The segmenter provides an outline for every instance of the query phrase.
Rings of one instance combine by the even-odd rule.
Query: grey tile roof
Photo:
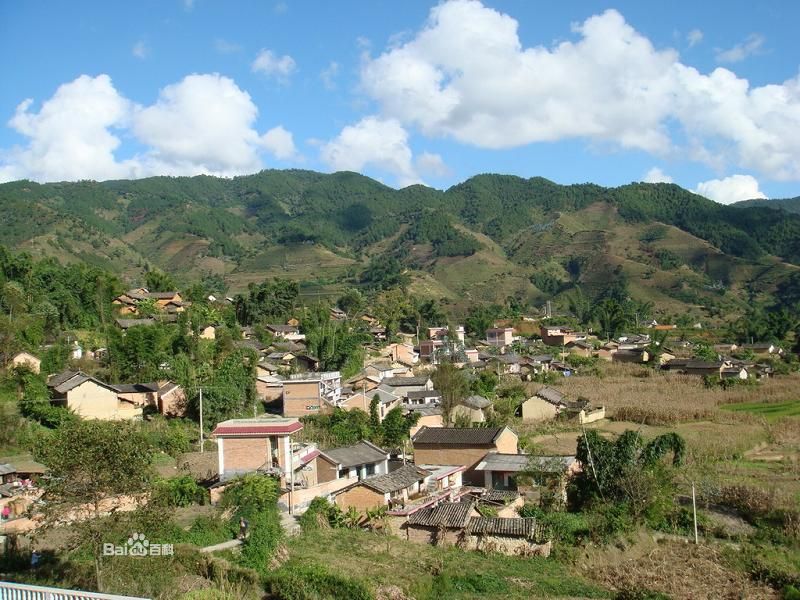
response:
[[[434,507],[423,509],[415,512],[411,514],[408,521],[409,525],[415,525],[429,527],[464,528],[468,524],[473,505],[472,502],[451,502],[447,503],[442,503]]]
[[[463,400],[462,404],[470,408],[478,410],[486,408],[492,405],[491,401],[484,397],[479,395],[472,395]]]
[[[506,454],[490,452],[481,460],[474,470],[484,471],[519,472],[527,469],[531,458],[529,455],[519,454]]]
[[[467,533],[471,535],[490,535],[508,537],[520,537],[529,539],[535,541],[545,541],[544,530],[535,518],[498,518],[472,517],[467,526]]]
[[[520,497],[520,492],[508,490],[497,490],[493,489],[487,491],[484,495],[480,497],[480,500],[493,503],[506,504],[513,502]]]
[[[536,392],[535,396],[545,400],[550,403],[555,405],[562,404],[566,404],[563,394],[557,390],[553,388],[549,387],[543,387]]]
[[[356,444],[349,446],[331,449],[323,451],[323,454],[329,458],[334,462],[345,467],[349,467],[379,462],[387,460],[387,453],[373,444],[362,440]]]
[[[409,487],[415,483],[421,481],[431,473],[427,470],[408,464],[388,474],[379,475],[361,480],[362,484],[381,493],[387,493],[399,491]]]
[[[419,445],[427,444],[460,446],[467,445],[492,445],[496,439],[505,428],[504,427],[490,428],[450,428],[438,427],[434,428],[424,427],[417,432],[413,438],[414,444]]]
[[[118,318],[114,320],[121,329],[128,329],[135,326],[149,326],[155,324],[155,319],[151,318],[133,319],[124,319]]]
[[[12,474],[17,472],[16,468],[10,464],[5,463],[7,464],[0,464],[0,475],[5,475]]]
[[[143,384],[122,384],[112,385],[111,387],[119,393],[142,393],[155,392],[159,389],[157,383],[145,383]]]
[[[435,397],[440,398],[441,394],[435,390],[421,390],[417,391],[409,391],[405,394],[408,399],[418,399],[431,398]]]
[[[407,414],[412,413],[416,413],[422,416],[429,416],[440,415],[442,414],[442,410],[440,406],[436,405],[428,404],[430,405],[407,405],[403,407],[403,411]]]
[[[390,377],[382,380],[382,383],[394,387],[418,386],[422,386],[426,385],[429,379],[428,377]]]

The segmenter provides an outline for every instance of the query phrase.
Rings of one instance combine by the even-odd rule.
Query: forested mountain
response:
[[[305,293],[337,293],[345,283],[379,288],[396,283],[408,283],[415,292],[459,304],[478,301],[505,302],[515,298],[536,303],[561,295],[578,286],[597,296],[611,284],[625,286],[629,293],[681,313],[686,306],[741,307],[750,299],[770,293],[800,265],[800,217],[761,207],[725,207],[671,184],[633,184],[610,189],[591,184],[561,186],[545,179],[484,174],[442,191],[416,185],[398,191],[356,173],[323,174],[301,170],[270,171],[229,179],[201,176],[189,178],[159,177],[140,180],[39,184],[23,180],[0,185],[0,244],[68,262],[81,262],[111,270],[130,283],[142,280],[144,271],[152,266],[164,269],[184,283],[201,279],[214,282],[220,290],[235,291],[274,275],[297,279]]]
[[[748,207],[764,207],[774,209],[781,209],[791,213],[800,214],[800,197],[793,197],[795,198],[777,199],[754,199],[737,202],[732,206],[741,208]]]

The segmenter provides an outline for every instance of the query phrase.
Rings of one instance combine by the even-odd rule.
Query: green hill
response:
[[[776,199],[752,199],[738,202],[732,205],[735,207],[764,207],[774,209],[780,209],[791,213],[800,214],[800,197],[794,197],[796,198]]]
[[[398,191],[356,173],[323,174],[300,170],[271,171],[230,179],[157,177],[143,180],[39,184],[23,180],[0,185],[0,244],[69,262],[84,262],[112,270],[135,283],[148,266],[158,266],[184,282],[211,276],[224,279],[229,290],[236,291],[269,276],[288,276],[301,282],[306,293],[335,293],[343,287],[371,279],[361,274],[369,264],[375,273],[388,268],[409,279],[412,291],[463,306],[473,302],[502,302],[511,297],[537,303],[561,296],[577,285],[596,294],[613,283],[625,282],[630,293],[674,314],[702,306],[720,313],[743,308],[753,298],[766,297],[800,265],[800,217],[758,206],[725,207],[671,184],[633,184],[612,189],[590,184],[562,186],[538,177],[529,179],[499,175],[479,175],[443,191],[416,185]]]

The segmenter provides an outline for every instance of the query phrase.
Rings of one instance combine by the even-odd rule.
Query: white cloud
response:
[[[686,36],[686,40],[690,48],[700,43],[703,39],[704,35],[702,31],[698,29],[692,29]]]
[[[800,75],[781,84],[754,87],[727,69],[719,68],[707,75],[681,63],[676,50],[655,48],[651,41],[633,29],[618,12],[612,9],[572,26],[577,39],[545,47],[524,47],[517,34],[518,24],[514,19],[473,0],[451,0],[433,7],[425,24],[409,41],[387,49],[377,57],[366,56],[361,69],[361,88],[380,105],[382,118],[396,120],[429,136],[443,136],[483,148],[510,148],[533,143],[577,138],[645,151],[661,156],[683,155],[723,168],[728,162],[760,171],[775,179],[800,179]]]
[[[335,79],[338,74],[339,70],[339,65],[336,61],[331,61],[328,66],[320,73],[320,77],[322,81],[325,88],[329,90],[332,90],[336,88],[336,84]]]
[[[323,162],[334,170],[362,171],[366,167],[370,166],[393,175],[401,188],[421,181],[413,166],[412,152],[408,144],[408,134],[397,120],[369,116],[361,119],[357,124],[345,126],[336,138],[322,145],[320,155]]]
[[[738,201],[759,198],[767,198],[760,190],[758,181],[753,177],[749,175],[736,174],[722,179],[714,179],[699,183],[694,192],[722,204],[731,204]]]
[[[298,159],[291,133],[279,125],[261,136],[254,128],[258,110],[249,95],[228,78],[215,74],[192,75],[162,89],[156,102],[148,107],[137,106],[118,93],[107,74],[92,78],[84,75],[72,82],[63,85],[35,113],[31,99],[21,102],[9,125],[28,139],[25,146],[4,151],[0,167],[0,180],[28,178],[40,181],[91,179],[133,178],[157,174],[192,175],[203,173],[225,176],[255,172],[264,166],[260,155],[264,149],[282,160]],[[116,131],[130,134],[145,147],[142,153],[130,159],[118,161],[114,155],[121,143]]]
[[[281,80],[286,80],[296,67],[296,63],[290,55],[278,56],[270,50],[262,49],[257,56],[251,66],[251,70],[255,73],[262,73],[268,76],[276,76]]]
[[[287,130],[282,126],[279,125],[268,131],[260,138],[260,145],[269,151],[280,160],[289,160],[297,157],[297,150],[294,143],[292,133]]]
[[[726,50],[718,50],[716,53],[716,61],[722,63],[731,63],[740,62],[750,56],[759,53],[766,39],[760,34],[750,34],[744,41]]]
[[[281,2],[277,2],[274,6],[273,9],[276,14],[284,14],[288,12],[288,8],[289,8],[287,3],[283,1],[279,1]]]
[[[193,10],[195,2],[195,0],[183,0],[184,10],[189,11]]]
[[[137,58],[144,59],[148,57],[150,53],[150,50],[145,41],[140,40],[136,42],[132,48],[132,55]]]
[[[182,81],[162,88],[156,104],[136,112],[133,129],[137,138],[151,148],[146,159],[154,172],[177,174],[205,173],[227,175],[254,172],[262,166],[258,153],[259,135],[253,127],[258,111],[249,94],[238,87],[232,79],[215,74],[186,76]]]
[[[673,183],[673,178],[666,174],[658,167],[654,167],[648,170],[643,179],[644,182],[649,183]]]
[[[125,126],[131,114],[132,104],[118,93],[107,75],[92,77],[84,75],[71,82],[61,85],[50,99],[43,103],[38,113],[32,110],[33,99],[22,101],[8,125],[29,140],[25,148],[15,148],[5,153],[5,164],[0,166],[0,176],[6,180],[26,178],[42,181],[124,178],[134,175],[134,165],[130,163],[117,163],[114,153],[121,141],[111,130]]]
[[[422,174],[437,177],[445,177],[450,175],[451,171],[439,154],[423,152],[416,158],[415,163],[417,171]]]

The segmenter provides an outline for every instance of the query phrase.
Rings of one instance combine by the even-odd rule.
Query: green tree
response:
[[[409,432],[411,427],[415,425],[419,417],[419,413],[412,413],[408,416],[404,416],[401,407],[395,407],[386,414],[381,425],[382,443],[387,448],[396,448],[401,446],[405,440],[409,438]]]
[[[380,398],[378,394],[375,394],[372,398],[370,402],[369,409],[370,425],[372,429],[376,432],[380,431],[380,426],[381,424],[379,416],[379,412]]]
[[[156,269],[148,271],[145,276],[145,287],[151,292],[167,292],[176,290],[176,286],[174,281],[171,276],[163,271]]]
[[[88,547],[94,559],[97,590],[103,591],[102,570],[102,545],[109,526],[101,519],[107,508],[101,505],[104,500],[117,496],[124,496],[132,500],[149,490],[153,475],[151,449],[140,427],[134,424],[92,420],[67,423],[39,442],[34,449],[34,458],[48,467],[48,477],[42,481],[44,503],[42,507],[46,523],[51,526],[57,525],[64,516],[81,505],[90,512],[90,518],[73,522],[70,527],[74,547]]]
[[[450,362],[441,362],[431,376],[435,388],[441,395],[441,401],[442,417],[445,424],[450,423],[453,409],[469,394],[469,383],[464,372],[456,367]]]

